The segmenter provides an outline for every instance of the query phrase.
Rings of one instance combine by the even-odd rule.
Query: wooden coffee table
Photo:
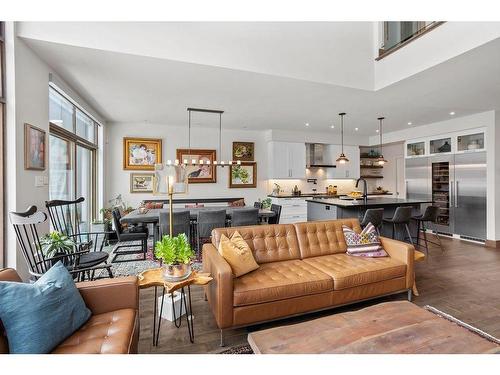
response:
[[[486,338],[453,322],[406,301],[383,303],[356,311],[336,314],[293,325],[274,328],[248,334],[248,341],[254,352],[264,354],[292,354],[351,353],[355,354],[374,353],[398,354],[403,353],[441,353],[445,354],[458,353],[500,353],[500,341],[492,337]]]

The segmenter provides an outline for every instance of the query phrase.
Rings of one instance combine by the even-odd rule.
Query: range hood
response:
[[[335,151],[333,145],[317,143],[306,143],[306,166],[309,168],[336,168],[335,155]]]

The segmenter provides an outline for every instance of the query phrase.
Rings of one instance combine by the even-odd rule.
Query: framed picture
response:
[[[253,161],[255,160],[254,149],[254,143],[252,142],[233,142],[232,153],[232,159],[234,160],[249,161]]]
[[[207,149],[177,149],[176,157],[182,164],[186,159],[188,162],[186,168],[186,172],[188,176],[188,184],[197,183],[217,183],[216,174],[216,167],[212,164],[216,159],[216,151]],[[192,160],[196,160],[195,165],[191,165]],[[210,165],[206,163],[210,161]]]
[[[123,138],[123,169],[128,170],[154,170],[155,163],[162,163],[162,139],[138,138]]]
[[[234,164],[230,166],[229,171],[229,188],[256,188],[257,180],[257,163],[253,162],[242,162],[241,165]]]
[[[153,193],[153,183],[154,173],[130,173],[130,193]]]
[[[46,166],[45,164],[46,156],[46,132],[39,128],[29,124],[25,123],[24,130],[24,149],[25,169],[30,170],[45,170]]]

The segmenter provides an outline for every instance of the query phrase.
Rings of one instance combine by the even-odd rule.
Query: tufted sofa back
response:
[[[361,232],[361,228],[358,219],[338,219],[340,220],[322,221],[318,221],[299,223],[294,224],[296,231],[301,255],[301,259],[338,253],[343,253],[347,250],[342,228],[342,224],[354,229],[357,233]]]
[[[260,264],[281,261],[300,259],[300,252],[295,229],[292,224],[278,224],[274,225],[260,225],[214,229],[212,232],[212,243],[218,249],[220,239],[223,234],[229,237],[236,231],[238,231],[251,249],[255,258],[256,262]]]

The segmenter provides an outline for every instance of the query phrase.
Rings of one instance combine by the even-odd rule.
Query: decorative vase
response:
[[[168,281],[180,281],[185,279],[189,277],[191,273],[191,268],[190,264],[185,264],[167,264],[163,266],[164,270],[164,279]]]

